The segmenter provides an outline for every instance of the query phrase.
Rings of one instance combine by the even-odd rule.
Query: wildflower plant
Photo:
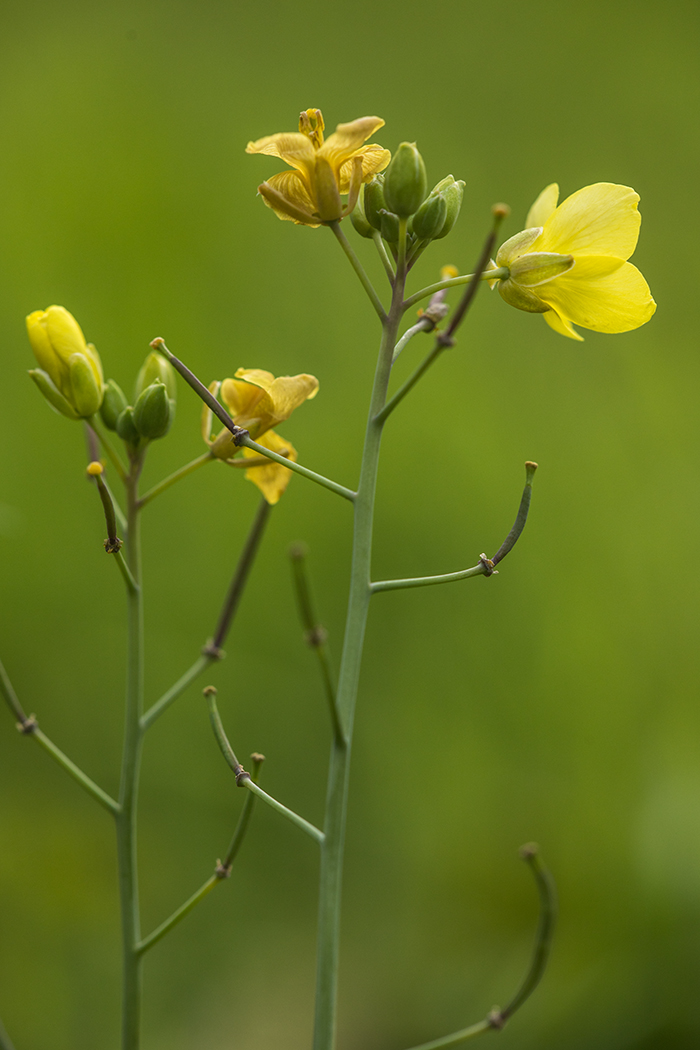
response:
[[[528,516],[536,463],[525,463],[526,480],[513,526],[496,552],[443,575],[379,580],[372,575],[372,538],[376,483],[383,430],[399,407],[457,337],[481,283],[488,282],[507,303],[527,313],[541,313],[555,333],[581,340],[572,324],[607,333],[629,331],[646,322],[656,308],[644,278],[628,260],[636,245],[639,227],[638,195],[630,188],[602,182],[575,192],[558,207],[558,186],[549,185],[533,205],[522,229],[496,249],[498,234],[510,210],[500,203],[493,207],[488,234],[472,273],[464,274],[442,264],[439,281],[407,293],[407,283],[434,242],[441,243],[457,223],[466,184],[448,174],[430,190],[424,161],[414,143],[402,142],[394,152],[368,141],[385,123],[378,117],[366,117],[341,125],[326,139],[320,109],[302,111],[297,131],[270,135],[248,143],[247,153],[284,160],[290,170],[272,175],[257,187],[265,204],[281,219],[317,229],[324,227],[335,237],[365,291],[378,323],[379,349],[369,404],[359,479],[348,486],[306,467],[314,452],[306,449],[300,464],[297,450],[276,428],[293,431],[292,414],[317,395],[319,380],[308,374],[278,377],[250,362],[208,385],[158,337],[136,378],[131,403],[113,378],[104,379],[100,357],[69,312],[59,305],[36,311],[27,318],[28,336],[39,366],[29,373],[53,409],[86,427],[92,452],[87,471],[103,507],[107,534],[103,544],[124,579],[128,622],[124,747],[119,795],[114,799],[42,733],[35,715],[28,715],[0,664],[0,687],[22,734],[34,740],[110,814],[116,827],[122,942],[122,1050],[139,1050],[143,957],[230,874],[258,799],[272,808],[317,844],[320,864],[314,1050],[335,1048],[342,878],[351,748],[368,607],[380,593],[492,576],[522,534]],[[342,656],[336,673],[312,601],[303,547],[291,548],[292,574],[306,640],[317,656],[330,722],[331,749],[324,821],[318,828],[265,792],[259,784],[263,755],[254,753],[248,771],[239,761],[219,715],[215,687],[204,688],[213,734],[245,798],[231,841],[208,878],[175,912],[150,932],[140,929],[136,828],[142,744],[146,732],[186,689],[219,659],[271,511],[295,473],[345,501],[353,518],[350,584]],[[210,462],[238,470],[257,486],[262,496],[214,630],[188,670],[156,701],[146,706],[143,691],[143,599],[140,538],[141,513],[169,487]],[[504,1005],[458,1031],[435,1039],[413,1050],[446,1050],[503,1027],[536,987],[546,966],[555,918],[555,887],[533,844],[520,850],[532,871],[541,905],[533,953],[521,985]],[[175,419],[176,375],[202,403],[203,452],[143,494],[138,486],[151,442],[166,437]],[[401,386],[391,387],[392,365],[418,333],[432,334],[432,348]],[[385,286],[376,290],[360,260],[360,250],[379,253]],[[0,1049],[13,1047],[0,1023]],[[351,222],[356,239],[357,251],[345,233]]]

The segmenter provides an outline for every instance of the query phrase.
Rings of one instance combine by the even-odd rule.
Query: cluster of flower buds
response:
[[[160,353],[153,351],[147,357],[139,373],[136,381],[133,406],[129,405],[123,392],[114,380],[108,380],[100,413],[103,422],[107,428],[116,432],[131,448],[138,448],[143,442],[163,437],[168,433],[174,419],[176,391],[175,376],[172,366]]]
[[[465,184],[451,175],[444,178],[428,193],[425,165],[415,143],[404,142],[397,149],[385,173],[377,175],[363,187],[363,192],[351,218],[353,226],[363,237],[372,238],[377,230],[392,248],[398,244],[400,219],[406,219],[409,245],[445,237],[453,228],[460,212]]]
[[[54,305],[43,311],[35,311],[27,317],[27,329],[32,349],[40,367],[28,372],[50,405],[60,413],[71,419],[89,419],[99,412],[106,427],[116,432],[133,450],[142,447],[143,443],[166,435],[174,419],[176,390],[174,372],[169,362],[154,350],[146,359],[137,377],[133,407],[129,405],[125,396],[115,381],[110,378],[105,384],[100,358],[94,346],[86,343],[82,330],[73,316],[63,307]]]

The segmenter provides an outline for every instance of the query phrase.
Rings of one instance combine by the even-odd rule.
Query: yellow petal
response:
[[[373,116],[361,118],[349,123],[338,125],[335,132],[327,138],[318,153],[327,158],[334,170],[338,171],[344,162],[351,158],[352,156],[374,132],[385,124],[383,119]]]
[[[240,392],[241,387],[251,383],[252,390],[257,390],[258,398],[254,404],[254,412],[257,423],[257,433],[262,434],[270,428],[287,419],[300,404],[316,395],[319,385],[316,377],[306,374],[301,374],[294,376],[284,376],[276,378],[266,371],[251,369],[239,369],[236,373],[236,386]]]
[[[560,334],[578,341],[584,341],[582,336],[573,329],[569,320],[559,314],[555,309],[551,308],[542,315],[544,319],[552,329]]]
[[[246,153],[278,157],[304,174],[308,184],[312,178],[316,152],[312,143],[307,135],[297,132],[290,133],[279,133],[248,143],[246,147]]]
[[[649,320],[657,308],[647,283],[638,269],[630,263],[603,257],[584,256],[577,258],[575,265],[570,271],[539,287],[537,291],[539,297],[562,316],[583,327],[606,333],[619,333],[636,329]]]
[[[273,505],[277,502],[285,490],[292,474],[290,470],[271,460],[267,465],[249,468],[245,473],[246,478],[251,481],[259,488],[267,502]],[[297,459],[297,453],[293,446],[273,431],[269,429],[262,437],[258,439],[258,443],[269,449],[287,457],[295,463]],[[248,458],[259,456],[257,451],[243,447],[243,455]]]
[[[264,395],[264,388],[244,382],[237,378],[226,378],[221,385],[221,397],[237,425],[246,426],[248,420],[257,415],[256,406]],[[271,373],[262,373],[272,380],[275,378]]]
[[[58,387],[58,379],[63,375],[67,376],[67,369],[55,353],[50,342],[45,322],[45,310],[36,310],[26,317],[27,330],[32,350],[41,368],[48,373]]]
[[[614,256],[626,260],[632,254],[637,242],[641,220],[637,207],[639,196],[632,188],[611,183],[598,183],[582,189],[568,197],[556,210],[544,225],[542,239],[538,244],[538,250],[569,253],[575,256],[582,255]]]
[[[54,305],[49,307],[46,311],[42,322],[46,329],[47,334],[52,347],[61,360],[66,363],[72,354],[85,352],[86,342],[82,330],[73,316],[63,307]]]
[[[295,171],[288,171],[277,174],[266,180],[267,184],[291,203],[294,208],[299,208],[303,211],[311,214],[315,211],[316,206],[301,176]],[[311,221],[302,223],[300,219],[293,216],[284,211],[261,194],[267,206],[271,208],[280,219],[293,221],[297,224],[301,224],[316,227],[321,224]]]
[[[530,209],[527,216],[525,224],[526,228],[541,226],[548,220],[556,209],[559,196],[559,188],[558,184],[554,183],[547,186],[540,194]]]
[[[377,144],[371,144],[361,148],[348,160],[341,165],[339,173],[339,188],[341,193],[348,193],[352,174],[354,157],[359,155],[362,159],[362,183],[370,180],[375,174],[384,170],[388,165],[391,159],[391,152]]]

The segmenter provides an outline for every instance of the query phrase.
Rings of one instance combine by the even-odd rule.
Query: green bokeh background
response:
[[[510,202],[509,237],[544,184],[559,180],[563,195],[598,180],[632,184],[642,194],[643,229],[636,257],[660,306],[653,322],[637,332],[573,342],[483,292],[458,342],[393,418],[386,434],[376,526],[376,577],[451,571],[495,550],[511,523],[528,457],[540,462],[530,525],[497,578],[379,597],[372,609],[360,699],[348,834],[339,1050],[401,1050],[479,1019],[510,995],[525,966],[536,915],[533,887],[516,854],[522,841],[539,840],[560,887],[561,921],[549,972],[537,994],[497,1039],[504,1050],[689,1050],[700,1045],[697,999],[700,903],[700,726],[697,653],[698,363],[694,320],[698,93],[697,6],[693,3],[430,5],[392,3],[245,5],[222,0],[5,4],[0,20],[0,320],[3,369],[0,393],[0,646],[18,692],[46,732],[109,790],[116,791],[121,740],[124,639],[121,581],[103,556],[100,506],[84,475],[81,429],[51,413],[29,381],[24,314],[57,301],[73,311],[116,381],[128,388],[153,336],[162,335],[207,381],[245,366],[320,377],[321,394],[281,429],[312,467],[352,485],[357,471],[377,337],[376,320],[331,234],[278,222],[255,197],[255,186],[280,164],[242,153],[247,139],[294,127],[299,109],[320,104],[330,125],[372,112],[383,116],[382,145],[417,139],[433,182],[450,172],[468,183],[460,225],[423,258],[425,282],[447,261],[468,270],[478,253],[493,201]],[[19,1050],[111,1050],[118,1046],[118,929],[111,821],[37,748],[17,735],[6,711],[0,719],[0,1013]],[[311,1044],[317,864],[314,846],[270,812],[259,810],[232,877],[147,958],[144,1050],[301,1050]],[[275,512],[223,662],[208,674],[239,752],[264,751],[267,789],[316,822],[321,821],[329,734],[316,669],[300,637],[286,555],[291,540],[308,542],[317,603],[338,656],[348,575],[349,507],[296,477]],[[145,519],[149,699],[154,699],[191,663],[211,629],[258,496],[241,475],[215,464],[161,497]],[[145,749],[140,837],[144,928],[150,930],[205,879],[226,845],[242,801],[212,739],[197,686],[152,729]],[[175,429],[150,454],[145,481],[153,482],[201,451],[196,399],[182,388]],[[397,370],[404,375],[430,344],[415,339]],[[374,277],[384,280],[370,247],[349,231]]]

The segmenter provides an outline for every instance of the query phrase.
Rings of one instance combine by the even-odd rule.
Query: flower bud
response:
[[[117,420],[116,431],[120,438],[134,448],[138,446],[140,441],[140,435],[134,424],[134,410],[131,406],[127,406],[120,415]]]
[[[446,221],[447,205],[442,195],[431,195],[422,204],[411,220],[413,233],[421,240],[430,240],[439,237]]]
[[[381,233],[383,238],[390,244],[397,245],[399,238],[399,221],[398,216],[393,213],[383,209],[381,213]]]
[[[170,399],[176,399],[176,383],[174,369],[168,360],[161,354],[153,350],[146,358],[140,370],[136,381],[135,392],[136,401],[143,391],[155,382],[160,380],[165,386]]]
[[[65,411],[65,401],[73,412],[72,418],[86,418],[94,414],[100,407],[103,395],[103,377],[100,359],[94,346],[86,343],[80,327],[70,313],[62,307],[53,305],[45,311],[35,311],[27,317],[27,329],[32,349],[41,367],[40,371],[45,378],[32,377],[53,406],[70,418],[70,414]]]
[[[166,385],[157,379],[140,394],[133,411],[133,422],[139,434],[146,439],[151,440],[165,436],[169,430],[174,414],[174,404],[168,396]]]
[[[366,219],[364,208],[364,185],[360,187],[360,191],[356,205],[350,216],[351,222],[357,233],[366,238],[371,239],[373,235],[374,231],[372,227]]]
[[[447,211],[444,225],[435,239],[441,239],[447,235],[455,225],[461,209],[465,184],[462,180],[455,181],[453,176],[449,175],[438,184],[430,194],[438,194],[445,200]]]
[[[427,189],[427,179],[424,162],[414,143],[403,142],[397,149],[385,173],[384,186],[384,194],[387,208],[398,216],[407,218],[416,212],[425,198]]]
[[[363,199],[365,216],[370,225],[377,230],[381,230],[382,224],[381,211],[386,208],[386,203],[384,195],[384,174],[379,174],[364,185],[364,190]]]
[[[117,420],[127,406],[127,401],[121,389],[114,380],[111,379],[106,382],[104,396],[100,412],[101,417],[104,424],[109,430],[115,431],[117,428]]]

